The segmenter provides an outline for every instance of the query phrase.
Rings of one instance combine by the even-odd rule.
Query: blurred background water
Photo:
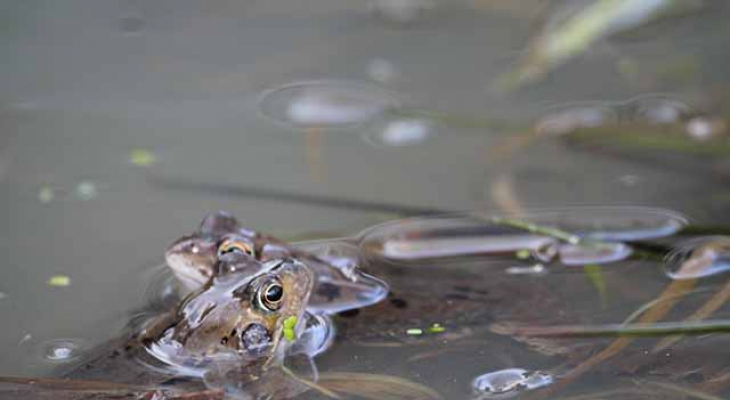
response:
[[[0,4],[0,41],[4,56],[0,66],[0,202],[0,247],[4,253],[0,283],[0,374],[27,374],[38,370],[30,350],[49,340],[71,337],[95,344],[119,331],[144,296],[148,269],[162,262],[164,248],[191,230],[208,211],[231,209],[247,226],[292,240],[348,235],[385,220],[437,210],[502,210],[589,205],[644,205],[665,207],[688,214],[698,223],[727,224],[730,168],[726,124],[730,76],[730,6],[724,1],[702,1],[698,7],[580,37],[586,45],[564,60],[531,58],[542,37],[561,34],[562,10],[585,9],[595,2],[468,0],[266,0],[67,0],[57,1],[29,0]],[[56,274],[70,278],[68,286],[48,284]],[[678,139],[673,147],[656,138]],[[537,76],[520,75],[527,65]]]

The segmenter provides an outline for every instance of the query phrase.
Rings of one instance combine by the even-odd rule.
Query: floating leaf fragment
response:
[[[147,149],[143,148],[135,148],[130,152],[128,160],[131,164],[142,167],[147,167],[152,165],[156,163],[157,159],[156,155],[151,151]]]
[[[39,190],[38,195],[38,199],[40,203],[47,204],[54,200],[55,194],[54,189],[48,186],[44,186]]]
[[[446,331],[446,328],[440,324],[438,323],[434,323],[428,328],[428,332],[431,333],[442,333]]]
[[[51,286],[58,287],[65,287],[70,285],[71,281],[70,277],[63,275],[57,275],[50,277],[47,283]]]

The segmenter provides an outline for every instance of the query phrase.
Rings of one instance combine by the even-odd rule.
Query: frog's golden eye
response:
[[[261,288],[258,293],[258,302],[262,308],[268,311],[277,311],[281,306],[282,300],[284,296],[284,289],[280,282],[276,279],[272,279],[261,286]]]
[[[219,257],[225,254],[237,252],[247,254],[255,258],[255,252],[253,247],[251,244],[238,240],[226,240],[218,247],[218,255]]]

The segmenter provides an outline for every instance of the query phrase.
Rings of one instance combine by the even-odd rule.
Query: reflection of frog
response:
[[[357,249],[346,243],[339,244],[337,248],[328,248],[324,251],[318,251],[316,255],[290,246],[281,240],[240,227],[236,218],[226,212],[218,212],[205,218],[197,232],[190,236],[183,237],[171,245],[165,253],[166,260],[175,275],[183,284],[187,290],[194,290],[204,285],[214,276],[223,276],[234,271],[217,269],[219,257],[231,253],[242,253],[263,262],[273,259],[288,257],[294,258],[304,263],[313,270],[316,276],[313,293],[308,306],[310,310],[316,312],[333,313],[358,308],[376,303],[384,298],[388,290],[387,286],[383,281],[363,273],[357,269]]]
[[[208,394],[211,390],[242,390],[256,398],[260,391],[268,391],[272,385],[288,393],[306,390],[300,384],[286,379],[280,368],[286,357],[301,353],[300,339],[307,340],[304,332],[312,317],[304,312],[314,280],[311,270],[299,261],[291,259],[275,259],[262,263],[242,254],[224,254],[220,259],[221,266],[236,271],[217,278],[187,297],[172,311],[148,320],[130,336],[99,348],[100,353],[91,352],[87,359],[62,373],[63,380],[0,378],[0,398],[7,394],[8,383],[14,398],[48,398],[45,389],[53,390],[51,398],[77,399],[126,398],[124,393],[135,393],[129,398],[174,398],[177,393],[199,392],[207,394],[195,398],[208,399],[219,398]],[[67,390],[74,394],[62,394]]]

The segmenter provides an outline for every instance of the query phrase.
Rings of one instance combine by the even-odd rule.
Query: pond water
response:
[[[657,322],[681,322],[714,299],[713,319],[722,320],[729,310],[720,294],[727,283],[730,176],[730,52],[730,4],[717,0],[651,20],[618,23],[566,59],[530,64],[541,37],[559,32],[562,12],[605,1],[393,0],[266,0],[29,0],[0,4],[0,37],[6,56],[0,66],[0,202],[0,247],[5,255],[0,270],[0,376],[53,376],[59,365],[75,360],[86,350],[117,336],[148,300],[166,248],[214,210],[230,210],[248,227],[292,241],[358,236],[364,250],[397,255],[399,261],[376,259],[364,269],[391,283],[392,294],[383,304],[334,318],[339,333],[330,349],[316,358],[320,372],[362,372],[392,375],[426,385],[449,399],[570,396],[686,398],[703,394],[727,395],[730,385],[729,340],[721,334],[692,336],[654,351],[660,338],[643,338],[616,357],[578,374],[573,368],[608,346],[612,337],[551,340],[519,337],[510,330],[515,326],[619,324],[677,282],[692,282],[676,306]],[[591,253],[563,242],[547,260],[539,258],[545,241],[519,234],[485,246],[481,236],[455,240],[448,234],[429,243],[428,226],[397,225],[405,236],[356,235],[372,226],[404,217],[481,210],[497,215],[523,215],[533,209],[575,210],[585,206],[618,207],[598,218],[591,211],[564,229],[591,229],[615,246]],[[646,236],[642,223],[622,237],[603,237],[600,224],[630,219],[637,207],[662,208],[688,216],[694,234]],[[498,261],[458,257],[461,252],[502,252]],[[658,257],[637,257],[637,249],[622,243],[640,241]],[[536,246],[526,261],[512,254]],[[379,327],[380,334],[364,332],[370,324]],[[442,310],[426,300],[443,299]],[[449,263],[428,261],[447,255]]]

